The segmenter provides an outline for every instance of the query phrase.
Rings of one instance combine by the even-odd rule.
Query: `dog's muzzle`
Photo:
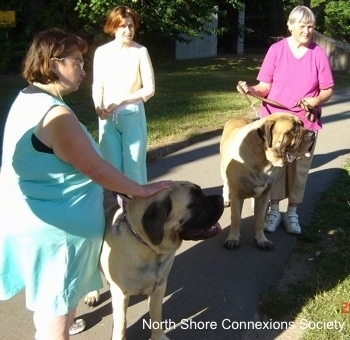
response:
[[[300,154],[293,154],[288,152],[285,152],[284,156],[288,163],[292,163],[293,162],[301,159],[305,157],[307,157],[305,158],[311,157],[311,151],[313,148],[315,142],[316,136],[316,132],[312,131],[308,131],[303,135],[303,140],[301,144],[305,144],[308,145],[309,143],[309,146],[305,152],[306,153]]]

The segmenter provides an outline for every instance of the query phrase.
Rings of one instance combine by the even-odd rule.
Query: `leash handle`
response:
[[[239,93],[244,96],[244,98],[248,101],[249,105],[252,109],[254,112],[257,118],[258,116],[259,118],[259,114],[257,110],[254,105],[254,104],[249,98],[247,94],[239,84],[238,84],[236,88]]]
[[[321,116],[321,112],[318,107],[313,107],[304,99],[302,99],[295,105],[301,107],[304,111],[305,112],[305,116],[308,120],[312,122],[316,122],[320,117]]]

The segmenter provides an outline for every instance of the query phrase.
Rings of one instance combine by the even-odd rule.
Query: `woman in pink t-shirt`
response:
[[[291,109],[284,110],[263,102],[260,114],[262,118],[274,112],[289,112],[299,117],[304,123],[305,128],[315,131],[322,129],[321,116],[321,106],[332,97],[334,82],[330,65],[326,53],[322,48],[312,41],[312,35],[315,24],[315,17],[312,11],[304,6],[297,6],[290,13],[287,24],[291,36],[271,45],[265,57],[257,78],[259,82],[256,86],[248,86],[246,82],[240,82],[241,87],[247,92],[274,100]],[[296,211],[298,204],[302,202],[307,178],[311,164],[314,147],[311,157],[302,159],[296,162],[291,163],[281,168],[270,192],[270,209],[267,213],[263,230],[273,233],[282,221],[282,215],[279,209],[279,201],[288,198],[288,208],[283,217],[283,223],[287,232],[300,235],[301,229]],[[307,103],[319,112],[318,116],[311,122],[307,117],[303,102]]]

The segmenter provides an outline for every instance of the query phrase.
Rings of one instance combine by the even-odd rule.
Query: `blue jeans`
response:
[[[129,104],[121,111],[115,111],[112,116],[105,120],[99,120],[99,130],[100,148],[103,158],[126,175],[128,177],[138,183],[143,184],[147,183],[147,168],[146,164],[147,146],[147,130],[144,104],[142,101],[139,105]]]

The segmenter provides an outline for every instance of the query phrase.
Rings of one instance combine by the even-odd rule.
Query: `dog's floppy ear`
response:
[[[257,132],[260,137],[265,140],[266,144],[270,149],[272,146],[273,135],[272,131],[275,124],[275,121],[267,120],[263,126],[257,129]]]
[[[172,202],[170,197],[166,196],[163,200],[159,201],[152,202],[147,208],[142,218],[142,224],[145,231],[147,235],[151,241],[154,245],[158,245],[162,242],[163,238],[163,234],[164,224],[171,210],[172,206]]]

